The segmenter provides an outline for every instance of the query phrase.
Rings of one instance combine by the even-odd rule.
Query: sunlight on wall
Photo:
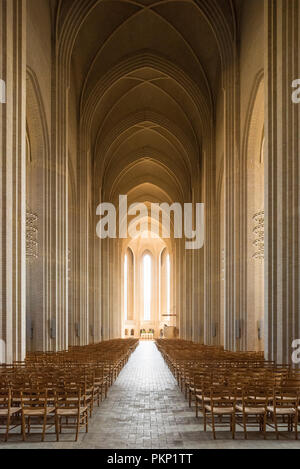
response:
[[[129,319],[128,318],[128,257],[129,256],[125,255],[124,264],[124,308],[125,320]]]
[[[167,286],[166,284],[167,298],[167,313],[170,313],[170,284],[171,280],[170,273],[170,257],[171,256],[167,255],[166,262],[166,278]]]
[[[144,256],[143,260],[144,282],[144,320],[150,320],[151,318],[151,286],[152,282],[151,267],[151,258],[148,254]]]

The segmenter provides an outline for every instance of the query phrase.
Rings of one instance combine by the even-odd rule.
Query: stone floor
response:
[[[273,432],[268,435],[268,441],[264,441],[256,431],[250,433],[248,441],[244,441],[242,429],[238,428],[237,439],[233,442],[228,431],[219,431],[218,438],[215,442],[210,431],[204,432],[201,418],[195,418],[193,409],[189,409],[188,404],[179,390],[177,384],[153,342],[142,342],[134,353],[109,392],[108,398],[95,411],[91,421],[88,434],[81,433],[78,443],[74,443],[74,435],[62,433],[61,442],[55,443],[55,434],[47,433],[47,442],[40,443],[40,435],[33,435],[29,437],[27,442],[23,443],[18,434],[11,435],[7,444],[0,440],[0,447],[12,449],[30,449],[34,448],[57,449],[140,449],[144,448],[165,449],[198,449],[247,448],[300,449],[300,442],[290,439],[283,432],[280,441],[275,441]]]

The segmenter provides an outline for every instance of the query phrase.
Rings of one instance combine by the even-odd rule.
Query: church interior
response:
[[[0,346],[0,448],[122,448],[300,448],[297,438],[300,427],[300,277],[299,254],[300,227],[299,152],[300,110],[300,59],[299,50],[300,0],[0,0],[0,67],[1,89],[0,120],[1,195]],[[187,238],[178,234],[175,211],[191,208],[192,226],[196,221],[196,206],[203,206],[202,246],[187,249]],[[97,226],[113,205],[115,217],[113,235],[100,238]],[[130,217],[140,213],[132,234],[120,228],[126,218],[119,200],[125,200]],[[155,205],[170,207],[170,236],[165,236],[164,213],[156,219],[150,209]],[[186,234],[193,227],[184,224]]]

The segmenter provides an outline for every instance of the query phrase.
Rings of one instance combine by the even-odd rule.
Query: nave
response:
[[[80,432],[77,444],[74,440],[74,433],[63,433],[58,444],[55,440],[55,434],[47,433],[45,443],[41,442],[40,434],[32,435],[23,443],[19,434],[11,434],[7,443],[0,442],[1,448],[10,449],[30,449],[34,448],[49,449],[140,449],[144,448],[163,449],[213,449],[232,448],[247,449],[260,448],[300,449],[300,441],[296,442],[293,436],[288,437],[286,432],[282,434],[278,442],[269,430],[267,442],[258,432],[249,430],[248,441],[245,441],[242,427],[237,427],[236,441],[231,440],[231,435],[228,429],[218,430],[216,442],[209,428],[206,434],[203,430],[203,420],[201,415],[196,420],[194,407],[189,408],[188,402],[180,391],[177,383],[153,341],[141,341],[108,393],[108,397],[99,406],[94,408],[93,418],[89,421],[89,433]]]
[[[300,316],[299,209],[300,59],[299,50],[300,0],[0,0],[0,211],[1,215],[0,296],[0,401],[0,448],[195,448],[300,447],[296,439],[300,383],[290,413],[284,415],[290,431],[278,435],[268,426],[266,442],[262,429],[249,429],[248,442],[240,421],[233,441],[228,423],[214,435],[210,426],[205,433],[202,411],[195,417],[195,396],[191,408],[184,391],[203,378],[190,370],[192,351],[217,350],[229,357],[236,369],[236,354],[257,354],[265,382],[270,376],[271,388],[265,387],[264,403],[270,407],[282,391],[274,395],[274,375],[300,367]],[[210,398],[216,382],[224,385],[235,380],[235,371],[215,368],[212,374],[204,372],[205,381],[212,379],[211,385],[200,397]],[[31,415],[38,411],[53,427],[34,432]],[[184,341],[167,351],[160,338]],[[78,406],[77,422],[72,410],[64,406],[73,402]],[[75,428],[60,430],[62,420],[65,425],[75,420]],[[272,421],[272,412],[259,408],[264,418]],[[175,351],[186,343],[185,360]],[[241,385],[248,380],[244,369]],[[237,397],[241,405],[242,386]]]
[[[266,359],[285,364],[292,363],[293,345],[300,337],[299,302],[299,104],[292,99],[294,81],[299,77],[299,49],[300,0],[68,0],[0,0],[0,15],[4,26],[0,32],[0,84],[6,85],[5,102],[0,103],[1,214],[0,363],[22,362],[29,351],[58,352],[107,340],[153,334],[154,340],[162,336],[165,325],[173,328],[173,336],[205,345],[224,346],[227,351],[263,351]],[[110,208],[112,233],[106,232],[106,203]],[[142,210],[139,224],[133,223],[137,203]],[[183,223],[183,215],[190,210],[189,223]],[[193,238],[192,217],[199,233]]]

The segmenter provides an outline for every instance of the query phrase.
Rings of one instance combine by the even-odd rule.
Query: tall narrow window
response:
[[[151,259],[150,255],[146,254],[143,259],[143,264],[144,296],[144,320],[150,320],[151,318],[151,290],[152,286],[151,271]]]
[[[129,319],[128,318],[128,257],[129,256],[125,255],[124,264],[124,310],[125,320]]]
[[[170,283],[171,279],[170,272],[170,257],[171,256],[167,255],[166,260],[166,283],[167,301],[167,312],[168,314],[171,312],[170,309],[170,302],[171,298]]]

